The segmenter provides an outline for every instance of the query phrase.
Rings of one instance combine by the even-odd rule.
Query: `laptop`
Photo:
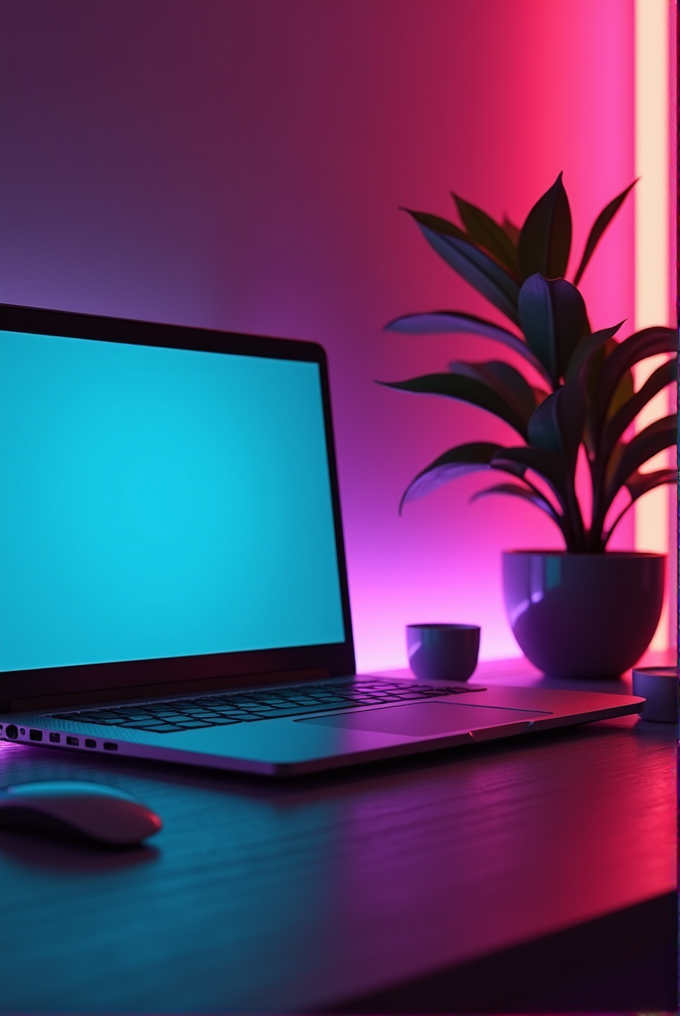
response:
[[[355,674],[355,659],[325,352],[315,343],[0,305],[0,738],[59,750],[148,759],[284,777],[405,754],[450,748],[641,711],[645,699],[631,696],[423,681]]]

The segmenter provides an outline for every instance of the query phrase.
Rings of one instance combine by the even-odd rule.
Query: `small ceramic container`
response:
[[[632,672],[632,694],[645,698],[646,702],[641,715],[643,719],[661,722],[677,723],[679,711],[679,694],[678,669],[674,667],[646,667],[642,668],[634,668]]]
[[[467,681],[476,668],[480,641],[480,626],[468,624],[429,623],[408,625],[406,629],[408,654],[410,666],[416,677],[426,680],[449,680],[461,682]]]

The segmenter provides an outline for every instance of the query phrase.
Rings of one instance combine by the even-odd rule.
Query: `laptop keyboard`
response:
[[[54,718],[165,733],[286,717],[304,716],[315,713],[405,702],[483,690],[479,688],[437,686],[376,679],[361,679],[345,683],[321,684],[208,695],[195,698],[82,710],[56,714]]]

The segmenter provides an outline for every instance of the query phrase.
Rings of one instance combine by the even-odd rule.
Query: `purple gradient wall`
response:
[[[0,0],[0,299],[5,301],[319,340],[329,352],[358,661],[363,668],[404,664],[404,623],[447,619],[482,623],[482,656],[518,655],[502,608],[499,553],[504,548],[561,545],[547,523],[529,508],[495,499],[467,505],[480,479],[464,480],[396,514],[400,494],[417,469],[460,440],[510,437],[502,424],[464,405],[408,396],[376,387],[373,378],[394,379],[444,367],[449,358],[498,352],[494,345],[459,338],[386,336],[382,324],[403,312],[449,307],[487,313],[482,301],[435,257],[398,205],[452,215],[449,191],[519,221],[562,169],[575,216],[574,258],[580,256],[587,229],[603,205],[633,179],[633,0],[207,0]],[[594,328],[633,318],[633,205],[613,225],[583,281]],[[631,546],[632,526],[626,523],[617,544]]]

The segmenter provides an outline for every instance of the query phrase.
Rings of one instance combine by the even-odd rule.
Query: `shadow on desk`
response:
[[[678,1007],[677,894],[672,893],[588,923],[574,930],[566,930],[504,951],[489,959],[468,963],[450,971],[438,972],[387,991],[374,993],[324,1011],[330,1014],[394,1014],[501,1013],[506,1014],[652,1011],[658,1013],[675,1013]]]
[[[150,863],[158,859],[160,855],[158,848],[145,844],[122,850],[79,841],[74,838],[56,837],[50,838],[47,845],[44,839],[28,832],[2,829],[0,833],[0,855],[27,869],[35,868],[53,872],[85,874],[116,872]]]

